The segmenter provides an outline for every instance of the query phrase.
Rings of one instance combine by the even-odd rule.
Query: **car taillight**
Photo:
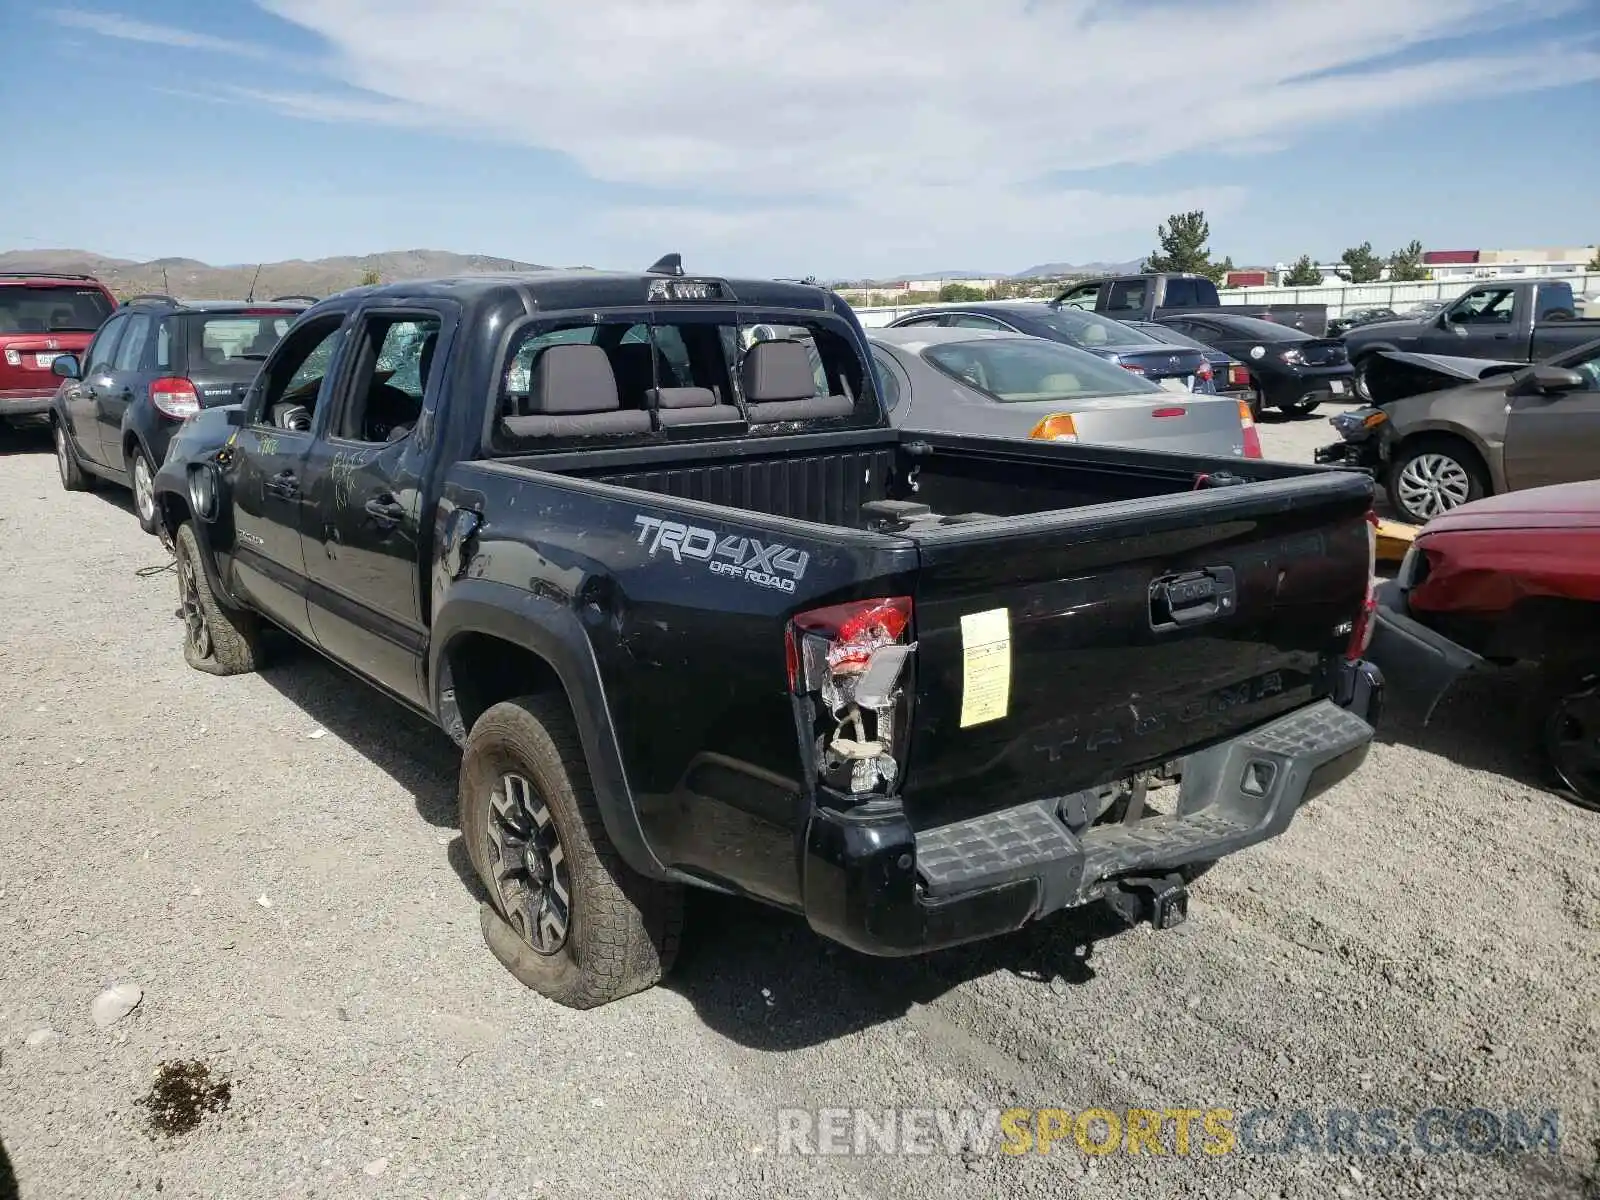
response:
[[[1263,458],[1262,446],[1249,401],[1237,401],[1243,441],[1243,453],[1246,458],[1259,459]]]
[[[1251,380],[1248,370],[1240,364],[1231,364],[1228,369],[1228,381],[1230,386],[1239,387],[1247,387],[1251,385]]]
[[[1153,410],[1151,415],[1155,418],[1166,418],[1181,417],[1185,415],[1187,410],[1182,407],[1166,407]]]
[[[1125,370],[1135,374],[1142,375],[1146,374],[1145,368],[1138,364],[1120,361],[1116,363]]]
[[[1213,369],[1209,362],[1203,362],[1196,374],[1196,379],[1202,382],[1206,382],[1213,381],[1214,377]]]
[[[1379,519],[1375,511],[1369,510],[1366,516],[1366,524],[1369,555],[1367,569],[1367,586],[1360,610],[1353,624],[1350,638],[1346,651],[1346,660],[1357,661],[1363,656],[1371,642],[1376,608],[1376,590],[1377,534]]]
[[[1029,437],[1034,439],[1049,440],[1078,441],[1073,414],[1054,414],[1038,422],[1030,432]]]
[[[150,385],[149,394],[152,404],[166,416],[180,420],[201,411],[198,395],[191,381],[180,377],[167,377],[156,380]]]
[[[785,648],[789,687],[801,708],[801,725],[811,733],[816,775],[820,783],[848,796],[891,792],[900,774],[909,726],[909,702],[902,684],[914,646],[908,643],[914,601],[908,596],[850,602],[795,614],[785,632]]]
[[[15,367],[21,365],[21,355],[19,351],[13,348],[7,348],[5,351],[5,359],[8,365]]]

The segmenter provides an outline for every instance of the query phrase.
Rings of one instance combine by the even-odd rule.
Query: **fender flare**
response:
[[[664,866],[646,838],[633,798],[595,655],[587,632],[574,609],[507,584],[481,579],[464,579],[453,584],[433,620],[428,656],[429,703],[437,721],[458,745],[464,745],[467,733],[455,701],[448,659],[449,646],[463,634],[480,634],[509,642],[539,657],[552,668],[571,705],[606,833],[630,868],[651,879],[681,881],[683,877]]]

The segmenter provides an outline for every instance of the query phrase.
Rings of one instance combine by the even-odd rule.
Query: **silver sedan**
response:
[[[956,328],[912,328],[868,330],[868,339],[893,425],[909,430],[1113,444],[1180,453],[1260,458],[1261,444],[1247,405],[1235,399],[1168,390],[1083,350],[1025,335]]]

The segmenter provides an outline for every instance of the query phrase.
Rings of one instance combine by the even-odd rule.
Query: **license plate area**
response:
[[[38,369],[50,369],[53,365],[55,359],[60,356],[63,352],[59,351],[50,351],[52,352],[35,353],[34,358],[35,364]]]

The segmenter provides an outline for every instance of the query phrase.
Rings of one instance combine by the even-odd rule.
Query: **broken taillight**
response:
[[[1367,586],[1360,610],[1353,624],[1350,638],[1346,651],[1346,659],[1352,662],[1358,660],[1363,656],[1371,642],[1375,618],[1376,602],[1376,570],[1377,534],[1379,519],[1375,511],[1369,510],[1366,516],[1366,525],[1369,555],[1367,567]]]
[[[812,732],[815,770],[820,783],[852,796],[891,792],[899,774],[906,743],[909,709],[904,684],[913,645],[907,643],[914,606],[911,597],[893,597],[850,602],[795,614],[786,632],[786,659],[790,689],[802,707],[802,724]]]

